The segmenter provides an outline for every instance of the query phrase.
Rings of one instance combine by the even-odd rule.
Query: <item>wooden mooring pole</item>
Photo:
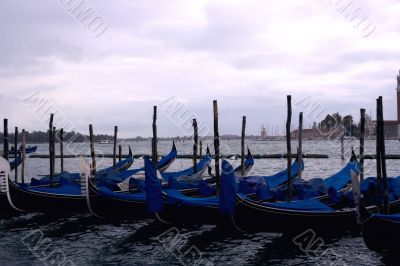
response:
[[[244,158],[245,156],[245,139],[246,121],[246,116],[243,116],[242,119],[242,123],[241,140],[241,176],[244,176],[245,174],[244,164],[245,160]]]
[[[215,173],[217,190],[219,193],[220,187],[220,169],[219,165],[220,165],[219,161],[220,157],[220,146],[219,148],[220,142],[219,138],[218,119],[218,107],[217,100],[213,100],[213,108],[214,128],[214,140],[215,160]]]
[[[341,144],[341,160],[345,160],[344,151],[344,133],[345,135],[344,131],[342,135],[341,136],[341,140],[340,138]]]
[[[291,131],[290,133],[291,123],[292,112],[291,101],[291,97],[289,94],[287,97],[287,113],[286,132],[287,152],[287,160],[288,178],[287,182],[288,184],[288,201],[290,202],[292,199],[292,175],[291,166],[292,162],[291,153]]]
[[[199,141],[199,157],[202,158],[202,141]]]
[[[387,214],[389,213],[388,190],[387,171],[386,167],[385,148],[385,141],[384,126],[383,105],[383,100],[381,95],[379,98],[379,104],[380,124],[381,124],[380,135],[379,142],[380,140],[380,153],[381,167],[382,175],[383,189],[384,209],[384,213]]]
[[[118,145],[118,149],[119,149],[118,153],[118,157],[119,163],[122,159],[122,146],[120,145]]]
[[[17,161],[18,153],[18,127],[15,127],[14,138],[14,153],[16,165],[14,169],[15,171],[15,182],[17,182],[18,176],[18,165]]]
[[[9,144],[8,127],[8,119],[4,119],[4,123],[3,140],[3,156],[7,161],[9,158],[9,154],[8,156],[9,148]]]
[[[60,168],[62,173],[64,170],[64,160],[63,143],[63,136],[64,132],[62,127],[59,132],[60,150]]]
[[[299,116],[299,120],[298,137],[298,161],[299,165],[298,170],[298,178],[301,179],[302,175],[303,159],[302,140],[303,122],[303,112],[300,112]]]
[[[197,166],[198,148],[198,129],[197,120],[195,119],[193,119],[193,122],[192,122],[194,130],[194,136],[193,153],[193,160],[194,172],[197,173],[198,171]]]
[[[95,178],[96,174],[96,158],[95,153],[94,142],[93,127],[91,123],[89,126],[89,133],[90,149],[92,161],[92,174]]]
[[[157,135],[157,126],[156,122],[157,118],[157,106],[154,106],[153,109],[153,119],[152,128],[153,132],[152,145],[152,158],[153,164],[157,170],[158,167],[158,161],[157,142],[158,142]]]
[[[21,182],[24,183],[25,169],[25,162],[26,154],[25,150],[26,146],[26,140],[25,129],[22,129],[22,147],[21,154],[22,158],[21,173]]]
[[[382,203],[381,205],[382,185],[382,176],[381,163],[380,142],[381,132],[380,134],[381,129],[380,116],[380,100],[378,99],[377,98],[376,118],[377,116],[376,133],[376,155],[377,183],[378,181],[377,193],[378,197],[377,202],[378,208],[378,212],[381,212],[382,208],[381,209]]]
[[[53,124],[54,114],[50,114],[49,127],[49,152],[50,176],[50,183],[51,187],[53,185],[54,171],[53,156],[54,152],[53,147],[54,149],[53,142]]]
[[[378,211],[382,213],[382,199],[381,201],[382,195],[382,169],[381,150],[381,146],[380,148],[381,143],[380,139],[382,135],[381,132],[382,128],[380,118],[381,120],[380,109],[380,102],[379,97],[376,101],[376,175],[378,183],[377,191],[378,197],[377,204],[378,202]]]
[[[364,153],[365,135],[365,118],[366,110],[364,109],[360,109],[360,180],[363,181],[364,179]]]
[[[115,170],[116,164],[116,154],[117,140],[118,126],[114,126],[114,137],[113,142],[114,140],[113,147],[113,167]]]
[[[56,152],[56,148],[55,144],[56,140],[56,127],[53,127],[52,134],[52,148],[53,152],[52,157],[52,164],[53,174],[54,176],[56,171],[55,168],[55,164]]]

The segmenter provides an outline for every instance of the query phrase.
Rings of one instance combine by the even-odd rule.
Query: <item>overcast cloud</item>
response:
[[[159,104],[173,96],[180,100],[205,123],[211,126],[212,100],[217,99],[219,104],[221,133],[240,133],[241,115],[248,116],[248,134],[258,134],[261,124],[278,127],[282,133],[286,112],[286,94],[292,94],[294,104],[309,96],[313,101],[323,106],[326,113],[337,112],[354,115],[358,119],[359,108],[375,111],[375,98],[381,94],[384,98],[385,119],[396,119],[396,75],[400,67],[400,3],[394,0],[374,1],[328,0],[321,1],[313,0],[248,0],[244,1],[224,0],[215,1],[195,0],[160,1],[156,0],[84,1],[90,4],[107,24],[103,34],[95,38],[64,6],[73,0],[44,0],[40,1],[2,0],[0,6],[0,110],[3,117],[9,118],[11,126],[17,125],[28,130],[46,130],[45,124],[23,104],[22,100],[36,92],[45,98],[79,130],[86,132],[88,123],[93,123],[96,133],[112,133],[114,125],[119,125],[122,137],[149,136],[151,131],[152,106]],[[159,136],[184,135],[183,131],[172,123],[166,114],[159,113]],[[306,127],[312,123],[313,116],[305,112]],[[351,22],[351,16],[345,16],[349,12],[360,15]],[[295,108],[294,121],[300,108]],[[341,12],[344,5],[349,7]]]

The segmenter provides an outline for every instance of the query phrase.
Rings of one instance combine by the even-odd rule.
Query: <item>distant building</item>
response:
[[[377,126],[375,126],[371,117],[371,115],[367,115],[366,113],[365,122],[365,134],[366,136],[370,136],[375,134],[375,127]]]
[[[261,137],[262,139],[266,139],[267,137],[267,133],[264,125],[263,124],[261,131]]]
[[[321,137],[321,135],[318,129],[316,128],[312,128],[314,129],[302,129],[302,138],[306,140],[316,139]],[[299,137],[299,131],[298,129],[291,131],[291,138],[298,139]]]
[[[398,138],[399,136],[399,125],[397,120],[385,120],[384,123],[384,132],[385,138]],[[374,129],[373,130],[373,135],[376,135],[376,121],[373,121],[372,124]]]
[[[396,87],[397,95],[397,120],[385,120],[384,123],[384,132],[385,138],[399,138],[400,136],[400,70],[397,76],[397,89]],[[370,120],[371,121],[366,121],[366,127],[370,134],[376,135],[376,121],[372,121]]]

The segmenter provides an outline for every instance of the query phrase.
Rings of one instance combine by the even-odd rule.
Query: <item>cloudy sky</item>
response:
[[[374,112],[376,96],[384,96],[385,119],[396,119],[396,75],[400,67],[400,2],[393,0],[376,1],[326,0],[244,0],[240,1],[230,0],[207,1],[203,0],[121,0],[117,1],[75,0],[2,0],[0,6],[0,110],[3,117],[9,118],[11,126],[17,125],[28,130],[45,130],[48,112],[56,112],[58,125],[86,132],[88,123],[93,123],[96,133],[111,133],[114,125],[119,125],[122,137],[149,136],[151,132],[152,105],[159,105],[159,135],[166,136],[184,135],[191,132],[181,127],[188,114],[194,114],[206,126],[212,127],[212,100],[218,99],[221,133],[240,133],[241,117],[246,114],[248,123],[248,134],[258,134],[262,123],[282,132],[286,114],[286,94],[292,94],[295,114],[293,120],[297,120],[297,111],[304,110],[306,127],[328,112],[350,113],[358,118],[359,109],[363,107]],[[170,111],[177,106],[181,108],[174,113]]]

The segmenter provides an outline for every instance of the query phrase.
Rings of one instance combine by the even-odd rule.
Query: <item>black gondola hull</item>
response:
[[[0,215],[3,214],[9,214],[18,213],[9,203],[7,196],[7,194],[3,192],[0,192]]]
[[[372,217],[362,225],[362,235],[365,243],[368,248],[373,251],[400,251],[399,238],[400,240],[400,223]]]
[[[218,207],[212,206],[199,206],[177,205],[173,205],[165,204],[163,210],[157,214],[160,216],[158,218],[160,221],[169,223],[175,225],[204,225],[202,224],[211,225],[216,225],[220,224],[224,222],[224,217],[219,211]]]
[[[8,185],[9,193],[12,205],[17,209],[24,211],[36,211],[51,214],[61,214],[76,212],[87,212],[87,208],[86,201],[85,197],[80,195],[71,196],[38,192],[22,188],[17,184],[12,181],[13,180],[8,179]]]
[[[350,209],[342,211],[323,212],[311,211],[300,211],[269,207],[249,201],[239,197],[236,207],[235,220],[236,225],[243,230],[250,232],[276,232],[290,234],[298,234],[310,229],[324,235],[343,233],[345,231],[359,231],[360,227],[357,223],[356,213],[355,209]],[[394,211],[399,209],[399,201],[397,201],[391,204]]]
[[[221,212],[218,205],[194,205],[178,203],[173,204],[168,202],[166,193],[163,193],[163,199],[164,203],[163,210],[157,213],[156,217],[159,221],[170,224],[180,226],[208,225],[214,225],[221,226],[228,230],[232,229],[231,225],[231,220],[230,216],[225,214]],[[195,197],[198,196],[198,190],[188,190],[184,191],[180,191],[183,195]]]
[[[99,191],[93,183],[89,180],[88,189],[88,202],[87,202],[90,212],[96,216],[112,220],[122,220],[126,219],[130,220],[152,218],[155,216],[147,211],[147,205],[146,201],[123,200],[118,198],[114,198],[101,195]]]

